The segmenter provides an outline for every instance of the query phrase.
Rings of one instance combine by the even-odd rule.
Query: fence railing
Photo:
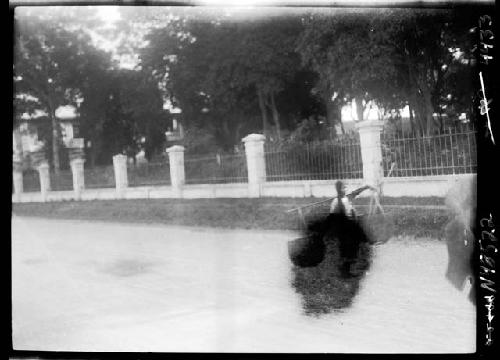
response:
[[[385,176],[404,177],[463,174],[477,173],[476,131],[472,128],[460,128],[450,129],[431,135],[422,135],[382,132],[382,124],[374,123],[360,126],[361,137],[357,134],[331,141],[304,143],[295,142],[273,143],[266,143],[262,135],[254,134],[245,138],[245,152],[234,154],[217,154],[201,156],[185,155],[183,146],[177,146],[168,151],[168,159],[157,162],[133,165],[127,163],[127,158],[124,154],[113,157],[113,165],[90,168],[84,168],[83,179],[80,179],[82,162],[76,161],[72,163],[76,178],[75,184],[85,183],[85,188],[115,188],[120,190],[128,186],[167,185],[179,188],[184,184],[210,184],[247,183],[250,196],[260,196],[259,187],[254,186],[265,182],[314,180],[361,179],[366,176],[368,180],[379,179],[383,169]],[[40,183],[46,184],[50,181],[52,190],[72,190],[73,180],[71,170],[63,170],[59,176],[46,172],[47,165],[40,166],[39,171],[32,169],[22,171],[22,183],[21,185],[20,166],[14,167],[13,187],[16,193],[40,191]],[[247,164],[247,156],[253,163]],[[266,177],[261,176],[265,168]]]
[[[50,173],[50,182],[51,190],[56,191],[68,191],[73,190],[73,175],[71,170],[60,170],[59,175],[57,175],[53,172]]]
[[[92,168],[88,168],[84,169],[84,173],[85,185],[86,188],[108,188],[115,187],[115,178],[114,169],[112,165],[107,166],[100,166]]]
[[[184,160],[185,178],[186,184],[206,184],[229,183],[244,183],[248,181],[246,158],[245,154],[229,155],[214,154],[214,155],[200,157],[198,156],[186,156]]]
[[[381,139],[384,162],[384,175],[387,176],[393,163],[394,165],[390,176],[401,177],[476,173],[477,167],[476,133],[474,129],[448,129],[442,132],[431,135],[401,134],[382,134]]]
[[[40,180],[38,171],[34,169],[30,168],[23,171],[23,191],[26,192],[40,192],[41,187],[40,184]]]
[[[351,138],[334,141],[326,141],[320,142],[288,144],[280,147],[269,143],[265,145],[265,154],[267,181],[314,180],[347,179],[353,179],[362,178],[363,174],[360,142],[358,137]]]
[[[128,164],[127,169],[128,178],[128,182],[129,186],[142,186],[169,185],[171,184],[170,177],[170,164],[166,161],[161,162],[141,163],[135,165],[133,164]]]

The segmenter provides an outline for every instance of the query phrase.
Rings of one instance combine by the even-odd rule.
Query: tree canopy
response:
[[[428,133],[451,124],[464,112],[471,116],[472,79],[473,65],[469,30],[473,25],[468,9],[445,10],[384,9],[366,10],[336,9],[328,11],[309,9],[260,9],[253,14],[220,8],[122,7],[121,18],[112,26],[105,25],[95,8],[62,8],[58,11],[28,9],[16,13],[14,77],[15,122],[25,113],[44,111],[51,120],[52,164],[59,169],[60,128],[55,112],[59,106],[72,105],[77,109],[82,136],[91,143],[88,153],[91,164],[110,162],[112,155],[121,152],[135,153],[141,148],[149,159],[165,149],[165,132],[171,125],[172,116],[165,108],[179,108],[182,114],[176,116],[186,130],[185,144],[189,151],[218,150],[231,151],[247,133],[260,132],[275,140],[304,137],[304,133],[332,137],[336,136],[336,127],[342,124],[341,110],[346,104],[355,103],[358,121],[365,119],[367,107],[377,106],[382,120],[393,119],[392,114],[408,106],[411,125],[417,132]],[[104,48],[96,39],[103,39],[114,45]]]

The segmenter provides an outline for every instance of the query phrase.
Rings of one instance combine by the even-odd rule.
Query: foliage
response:
[[[384,167],[385,175],[387,176],[392,164],[395,166],[390,176],[418,176],[441,175],[469,173],[475,173],[477,170],[477,160],[475,134],[473,130],[462,129],[462,130],[457,129],[453,131],[440,133],[432,136],[427,136],[421,137],[414,134],[404,134],[386,135],[382,137],[382,145],[384,160]]]
[[[186,130],[184,138],[182,141],[183,145],[185,148],[186,154],[203,154],[214,153],[220,150],[217,145],[213,134],[201,128],[196,126],[192,126]]]
[[[339,106],[356,98],[358,120],[363,119],[364,107],[373,101],[386,113],[393,109],[400,109],[409,103],[411,111],[411,118],[421,133],[430,133],[439,125],[443,128],[443,122],[437,125],[432,114],[446,112],[450,114],[470,110],[460,104],[470,104],[472,95],[470,50],[471,46],[468,34],[471,18],[462,11],[390,10],[378,10],[375,15],[371,10],[344,11],[338,14],[323,14],[313,13],[304,19],[305,29],[301,36],[298,47],[304,62],[310,66],[319,74],[318,89],[332,105],[331,97],[335,95]]]
[[[362,178],[362,166],[359,139],[346,137],[335,141],[329,141],[303,142],[292,140],[279,143],[270,143],[266,144],[266,169],[267,181],[292,180],[317,180],[340,179],[349,179]]]
[[[156,82],[141,70],[112,69],[100,74],[99,81],[92,82],[92,88],[88,88],[80,108],[81,118],[81,132],[84,137],[91,140],[92,144],[90,152],[92,163],[109,163],[113,155],[120,153],[135,154],[141,149],[145,149],[145,154],[148,159],[157,151],[161,151],[164,141],[164,132],[168,129],[167,115],[163,110],[163,101]],[[146,142],[141,142],[144,136]]]
[[[15,123],[24,114],[42,110],[47,114],[46,125],[40,135],[51,147],[52,161],[57,171],[62,161],[60,128],[54,111],[61,105],[74,105],[78,110],[81,134],[91,145],[87,150],[89,164],[109,164],[116,153],[134,154],[143,149],[147,158],[152,159],[166,147],[164,134],[172,117],[163,107],[173,106],[183,110],[176,118],[183,124],[186,136],[183,142],[189,153],[232,152],[246,134],[257,132],[266,134],[268,139],[281,144],[292,144],[336,138],[335,127],[341,124],[341,107],[355,100],[359,120],[365,118],[367,108],[375,104],[380,110],[380,117],[396,126],[401,119],[397,110],[409,105],[411,123],[420,134],[432,133],[456,121],[458,114],[465,112],[471,118],[473,61],[470,53],[471,39],[467,29],[472,26],[470,13],[462,10],[411,10],[407,9],[369,10],[336,9],[329,11],[291,9],[246,17],[236,11],[205,7],[189,8],[119,8],[123,19],[114,27],[106,28],[93,9],[67,8],[52,11],[33,8],[16,13],[14,77]],[[114,41],[115,48],[105,52],[98,44],[95,34]],[[124,68],[123,58],[137,58],[134,67]]]
[[[208,154],[201,157],[187,157],[184,161],[186,178],[186,183],[190,184],[225,183],[234,183],[247,182],[248,177],[247,172],[247,167],[245,154],[237,155]]]
[[[89,32],[81,31],[82,27],[87,28],[95,25],[95,19],[91,16],[80,19],[77,12],[70,8],[59,8],[56,12],[49,9],[39,9],[21,8],[16,11],[14,70],[15,123],[17,123],[23,113],[33,113],[38,110],[46,113],[51,122],[51,135],[49,141],[52,145],[52,163],[56,172],[59,172],[60,166],[61,131],[56,111],[60,106],[69,105],[77,107],[79,102],[82,98],[82,91],[90,75],[108,65],[105,53],[93,46]]]
[[[113,155],[124,152],[134,154],[142,147],[148,158],[162,147],[168,118],[163,110],[163,100],[156,80],[144,72],[124,69],[120,68],[111,54],[101,49],[96,43],[93,33],[101,31],[103,24],[97,17],[95,10],[79,8],[58,8],[58,10],[40,9],[29,9],[17,12],[16,47],[14,66],[15,100],[16,112],[15,121],[19,121],[21,114],[43,110],[51,121],[51,133],[44,132],[44,126],[40,127],[41,138],[52,147],[52,160],[57,171],[60,167],[62,147],[59,120],[55,115],[56,108],[63,105],[71,105],[78,109],[81,134],[91,145],[87,152],[91,164],[102,163],[110,163]],[[145,142],[140,141],[144,136]]]
[[[410,115],[415,130],[421,133],[429,134],[444,127],[444,122],[441,113],[447,113],[456,117],[462,112],[470,112],[471,99],[473,90],[472,81],[471,39],[468,29],[473,26],[471,13],[458,10],[450,10],[414,11],[401,9],[388,11],[374,22],[374,28],[380,41],[391,50],[397,72],[396,84],[400,92],[403,103],[410,105]],[[433,117],[434,112],[438,114],[437,118]]]
[[[372,25],[373,13],[366,11],[346,11],[334,14],[313,12],[304,18],[304,30],[301,34],[297,47],[302,57],[302,61],[318,73],[317,91],[323,95],[328,110],[327,115],[330,126],[340,123],[339,108],[356,98],[358,120],[363,120],[363,106],[376,97],[382,98],[381,89],[385,89],[384,97],[392,97],[392,80],[395,71],[390,51],[381,43],[376,41]]]
[[[165,88],[172,102],[182,108],[184,124],[186,128],[193,126],[205,129],[213,134],[220,147],[227,149],[238,143],[245,133],[260,131],[270,134],[271,118],[276,136],[281,137],[282,127],[289,128],[295,125],[283,124],[283,120],[299,118],[313,106],[309,105],[313,99],[308,92],[299,94],[289,89],[293,88],[307,88],[307,77],[294,50],[294,41],[301,28],[300,22],[293,18],[279,18],[271,20],[251,20],[243,22],[235,22],[225,19],[221,16],[214,18],[199,18],[186,16],[169,22],[166,27],[154,29],[147,37],[149,44],[141,53],[141,65],[165,81]]]
[[[290,135],[290,140],[300,142],[312,142],[316,140],[323,140],[327,139],[328,133],[323,119],[321,118],[318,119],[311,117],[303,120],[299,123],[294,131]]]

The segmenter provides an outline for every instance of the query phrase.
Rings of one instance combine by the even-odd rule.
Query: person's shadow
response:
[[[292,263],[292,278],[291,285],[302,298],[302,305],[306,315],[319,315],[341,310],[350,306],[359,289],[360,282],[370,267],[372,251],[370,238],[358,221],[352,220],[341,214],[331,214],[308,222],[302,238],[289,242],[289,256]]]

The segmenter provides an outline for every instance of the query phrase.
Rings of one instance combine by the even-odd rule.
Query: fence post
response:
[[[265,136],[260,134],[251,134],[242,139],[244,143],[247,163],[249,197],[260,197],[261,193],[261,186],[266,180],[266,169],[264,148]]]
[[[85,189],[84,174],[84,150],[83,152],[84,144],[83,139],[71,139],[67,144],[69,152],[70,164],[72,172],[73,186],[75,197],[78,201],[81,197],[81,191]]]
[[[356,124],[358,130],[360,135],[360,141],[362,160],[364,182],[375,187],[380,189],[381,184],[384,175],[383,170],[383,161],[381,141],[381,134],[383,127],[383,121],[363,121]]]
[[[13,153],[17,156],[21,156],[22,158],[23,153],[22,136],[21,132],[19,128],[17,128],[13,130]]]
[[[185,148],[180,145],[174,145],[174,146],[167,148],[166,151],[169,157],[170,175],[171,181],[171,185],[174,191],[178,197],[182,197],[182,187],[185,183],[184,153]]]
[[[38,173],[39,171],[40,188],[42,196],[42,201],[46,201],[48,191],[52,190],[51,189],[50,184],[50,178],[49,165],[47,160],[43,159],[39,163],[37,167]]]
[[[41,196],[42,196],[42,201],[46,201],[47,192],[51,190],[50,182],[50,178],[49,165],[45,153],[45,143],[40,141],[34,141],[30,146],[30,155],[32,166],[38,170],[39,176]]]
[[[23,180],[22,163],[22,159],[20,155],[18,154],[14,154],[13,159],[13,184],[15,197],[18,201],[19,200],[21,195],[23,192]]]
[[[80,199],[82,190],[84,190],[85,186],[84,179],[84,164],[85,160],[82,158],[75,158],[70,161],[71,170],[72,170],[73,187],[75,194],[76,199]]]
[[[123,197],[125,189],[128,187],[127,166],[127,156],[122,154],[117,155],[113,156],[113,165],[114,169],[115,181],[116,190],[118,197]]]

